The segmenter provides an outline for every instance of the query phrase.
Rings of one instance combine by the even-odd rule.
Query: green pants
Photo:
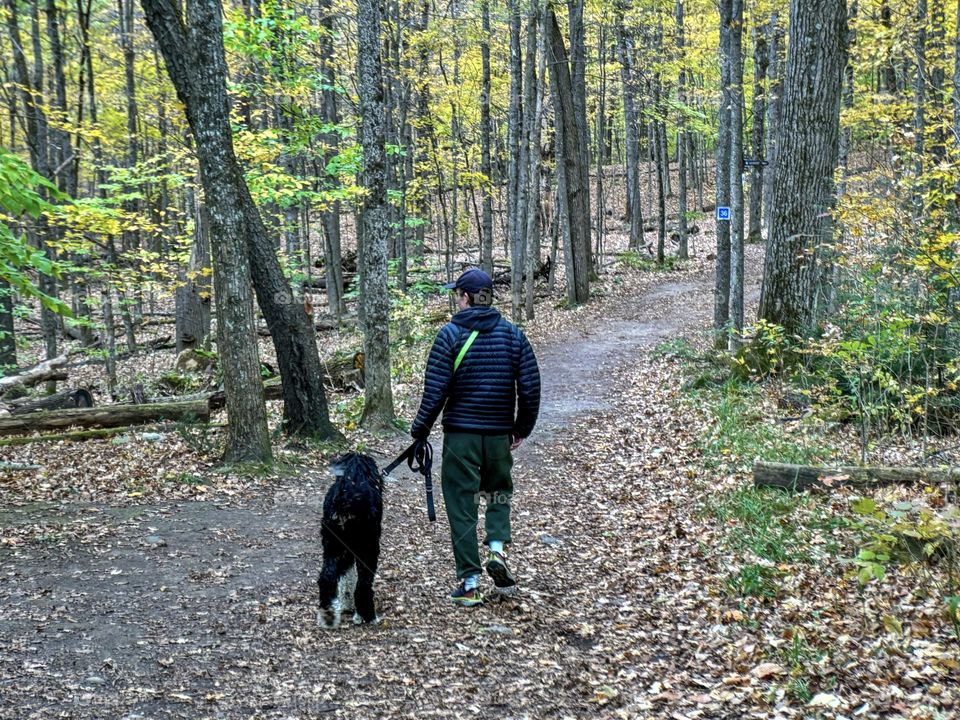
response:
[[[509,543],[511,539],[510,522],[510,505],[513,489],[511,475],[512,462],[511,439],[507,434],[494,436],[449,431],[444,437],[441,477],[443,496],[450,527],[458,579],[481,573],[481,562],[477,542],[478,509],[481,496],[486,502],[485,523],[486,541],[495,540]]]

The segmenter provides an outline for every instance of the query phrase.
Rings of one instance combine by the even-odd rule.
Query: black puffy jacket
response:
[[[429,355],[425,377],[423,398],[411,431],[413,438],[426,438],[440,413],[444,411],[442,423],[444,430],[488,434],[509,434],[523,439],[532,432],[538,415],[540,399],[540,375],[535,355],[524,333],[492,307],[470,307],[455,314],[450,322],[440,330]],[[475,328],[479,333],[454,375],[454,361]]]

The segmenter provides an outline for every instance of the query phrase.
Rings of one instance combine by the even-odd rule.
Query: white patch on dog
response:
[[[357,574],[356,567],[352,566],[338,581],[338,594],[331,604],[330,608],[320,610],[317,615],[317,621],[320,626],[327,629],[334,629],[339,627],[341,623],[341,616],[344,611],[353,613],[355,608],[354,597],[357,581]],[[354,613],[354,622],[358,624],[357,617]]]
[[[340,599],[336,598],[331,604],[331,607],[318,611],[317,618],[318,625],[327,629],[334,629],[339,627],[340,623],[342,607]]]
[[[354,596],[358,579],[356,565],[354,564],[350,568],[338,581],[338,596],[339,604],[346,612],[352,612],[355,608]]]

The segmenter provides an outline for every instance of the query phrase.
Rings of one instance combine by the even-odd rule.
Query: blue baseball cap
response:
[[[492,290],[493,286],[493,282],[489,275],[479,268],[471,268],[465,272],[453,283],[446,284],[442,287],[449,290],[458,289],[472,294],[476,294],[485,289]]]

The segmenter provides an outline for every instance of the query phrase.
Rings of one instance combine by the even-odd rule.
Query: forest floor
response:
[[[387,485],[382,556],[375,589],[381,624],[324,631],[315,624],[321,502],[330,478],[319,452],[288,447],[273,472],[245,474],[214,469],[187,434],[61,446],[67,456],[56,471],[20,474],[4,482],[0,523],[0,718],[443,718],[469,716],[515,718],[951,717],[959,709],[957,650],[939,628],[908,638],[884,633],[866,606],[879,600],[825,567],[777,569],[796,580],[777,602],[732,596],[728,588],[732,560],[720,541],[731,525],[703,511],[711,496],[745,478],[704,472],[704,442],[711,420],[703,408],[683,400],[684,365],[662,348],[682,337],[701,347],[712,317],[712,263],[702,256],[672,272],[622,273],[604,283],[608,291],[584,308],[550,314],[527,331],[538,354],[544,385],[541,418],[534,436],[516,453],[513,563],[521,590],[470,610],[452,607],[445,597],[456,581],[441,497],[437,524],[427,523],[421,483],[399,470]],[[389,462],[407,443],[401,438],[368,440],[368,451]],[[756,302],[763,249],[749,247],[747,295]],[[3,449],[0,459],[50,462],[48,451]],[[800,665],[810,679],[810,694],[791,692]],[[917,618],[930,611],[920,599],[904,597]],[[64,472],[76,475],[73,495],[60,493]],[[142,478],[136,485],[123,484],[124,473]]]

